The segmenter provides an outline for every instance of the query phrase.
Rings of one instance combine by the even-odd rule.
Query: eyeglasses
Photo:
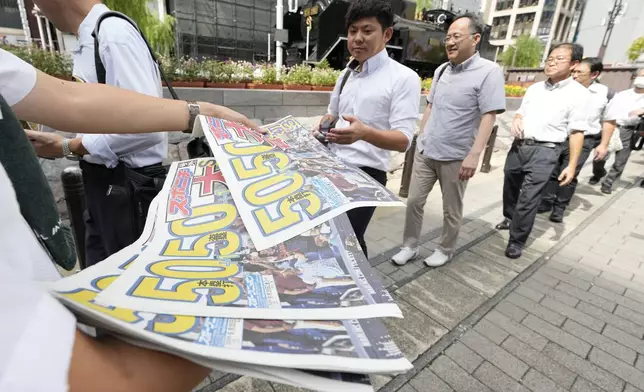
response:
[[[465,39],[466,37],[476,35],[474,34],[468,34],[464,35],[456,34],[452,36],[447,36],[440,41],[444,44],[446,44],[451,41],[454,42],[459,42]]]
[[[570,62],[571,58],[559,56],[555,58],[551,57],[548,57],[546,60],[546,64],[549,63],[553,62],[558,63]]]

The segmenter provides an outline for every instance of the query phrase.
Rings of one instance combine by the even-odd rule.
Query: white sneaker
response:
[[[432,267],[438,267],[443,265],[450,260],[450,256],[443,253],[440,250],[436,249],[433,254],[425,259],[424,262],[427,266]]]
[[[418,255],[418,248],[401,247],[401,250],[397,254],[392,257],[392,262],[397,265],[401,266],[405,265],[408,261],[415,259]]]

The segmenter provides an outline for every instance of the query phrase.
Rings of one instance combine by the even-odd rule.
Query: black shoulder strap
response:
[[[351,73],[351,70],[347,68],[347,69],[343,77],[340,87],[339,95],[338,96],[342,93],[343,90],[345,85],[349,78]]]
[[[615,90],[609,87],[608,88],[607,97],[608,101],[611,101],[615,94],[616,93]]]
[[[438,82],[449,65],[449,63],[445,63],[447,64],[443,65],[438,74],[435,81],[432,81],[432,84],[433,86],[435,82],[437,87],[438,83]]]
[[[94,41],[94,49],[95,65],[98,83],[102,84],[106,84],[106,71],[103,63],[100,57],[99,44],[98,37],[101,24],[106,18],[113,17],[118,17],[127,21],[136,29],[145,43],[153,60],[157,65],[161,78],[166,84],[173,99],[179,99],[176,93],[164,74],[161,65],[155,55],[146,38],[134,21],[124,14],[114,11],[110,11],[101,15],[97,21],[95,28],[92,34]]]

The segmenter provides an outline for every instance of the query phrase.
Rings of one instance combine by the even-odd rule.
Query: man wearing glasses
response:
[[[548,78],[545,82],[538,82],[528,88],[518,111],[513,121],[511,131],[515,139],[506,159],[503,195],[503,214],[505,219],[495,227],[499,230],[510,230],[509,240],[505,253],[507,257],[515,259],[520,257],[533,226],[542,195],[563,148],[563,143],[569,140],[569,163],[558,176],[559,185],[567,186],[574,178],[584,140],[584,132],[590,130],[589,119],[591,115],[587,105],[590,95],[586,88],[572,79],[571,72],[581,61],[584,48],[576,44],[563,43],[553,47],[548,56],[544,72]]]
[[[609,112],[616,123],[612,128],[604,128],[601,143],[596,149],[594,175],[591,179],[591,184],[596,184],[602,177],[606,175],[601,187],[601,192],[605,194],[611,194],[613,184],[622,174],[633,149],[632,140],[634,133],[638,131],[644,118],[644,68],[640,68],[633,72],[633,88],[617,93],[609,105]],[[615,129],[618,129],[618,134],[622,143],[622,149],[616,152],[614,163],[607,175],[604,167],[610,140]],[[644,180],[640,185],[644,187]]]
[[[549,219],[553,222],[559,223],[563,221],[564,212],[571,200],[576,188],[579,172],[590,155],[591,151],[600,144],[602,135],[602,127],[614,127],[614,121],[609,121],[605,114],[609,99],[615,94],[608,87],[596,81],[603,70],[602,60],[596,57],[584,58],[572,72],[573,79],[588,89],[590,96],[588,103],[589,115],[589,128],[584,134],[584,142],[577,165],[575,176],[571,183],[565,186],[559,186],[558,177],[562,169],[568,165],[570,151],[565,142],[562,147],[562,151],[541,199],[541,203],[538,210],[539,213],[551,212]]]
[[[450,26],[445,39],[446,49],[449,62],[442,65],[435,70],[431,91],[427,99],[428,104],[420,125],[421,134],[418,142],[406,211],[406,220],[401,251],[391,258],[396,265],[403,265],[418,256],[418,241],[422,228],[424,207],[429,193],[438,180],[441,187],[443,202],[443,226],[440,244],[433,254],[425,260],[425,264],[432,267],[440,266],[449,261],[457,241],[462,220],[463,198],[468,181],[476,172],[481,154],[485,147],[495,122],[496,115],[505,111],[504,75],[498,65],[480,57],[476,49],[481,39],[483,25],[476,16],[466,14],[455,19]]]

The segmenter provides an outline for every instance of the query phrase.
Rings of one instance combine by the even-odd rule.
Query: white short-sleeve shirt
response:
[[[37,74],[35,68],[7,51],[0,49],[0,93],[11,107],[24,99],[35,86]]]

